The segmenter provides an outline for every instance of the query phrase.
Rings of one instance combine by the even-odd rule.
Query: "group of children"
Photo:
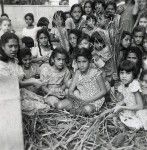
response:
[[[23,30],[20,39],[16,36],[12,27],[11,22],[7,15],[2,15],[0,19],[0,34],[1,40],[0,63],[0,75],[13,75],[17,76],[19,80],[22,105],[22,112],[32,115],[39,110],[43,111],[47,111],[51,108],[71,110],[74,109],[77,114],[90,115],[100,110],[105,102],[111,103],[111,93],[114,92],[117,100],[116,105],[112,110],[115,116],[118,116],[122,123],[131,128],[136,129],[144,128],[147,131],[147,109],[146,111],[147,103],[147,13],[145,10],[147,7],[147,0],[128,0],[124,1],[102,0],[97,0],[93,1],[87,0],[83,6],[80,4],[74,4],[69,12],[58,11],[54,14],[52,22],[52,29],[48,29],[49,21],[45,16],[40,18],[36,27],[34,24],[34,15],[31,13],[27,13],[24,18],[27,25]],[[118,41],[112,40],[116,36],[114,30],[117,28],[120,32],[120,37]],[[117,49],[114,50],[114,45],[117,45]]]

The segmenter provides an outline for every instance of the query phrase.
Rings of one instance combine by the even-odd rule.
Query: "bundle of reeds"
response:
[[[65,111],[59,111],[55,109],[51,110],[47,113],[38,112],[35,116],[29,116],[23,115],[24,130],[24,134],[25,148],[27,150],[118,150],[145,150],[147,145],[146,138],[146,133],[143,131],[132,131],[126,128],[119,122],[115,123],[114,119],[111,118],[112,113],[111,108],[114,104],[113,102],[108,106],[104,106],[100,113],[93,116],[84,117],[78,114],[75,116]]]

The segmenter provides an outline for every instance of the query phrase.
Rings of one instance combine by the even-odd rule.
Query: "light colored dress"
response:
[[[141,110],[137,111],[129,110],[122,110],[124,111],[120,112],[119,116],[121,121],[122,122],[127,126],[130,128],[135,129],[139,129],[145,127],[144,125],[145,123],[144,124],[144,119],[142,118],[145,118],[145,111]],[[128,87],[124,87],[126,86],[122,84],[118,87],[118,91],[124,96],[124,102],[126,105],[126,106],[130,107],[136,105],[136,101],[134,93],[137,92],[141,92],[141,89],[138,81],[137,80],[133,80],[132,83],[130,83]],[[147,112],[146,113],[147,115]]]
[[[43,64],[40,69],[40,78],[45,85],[50,91],[57,92],[61,92],[63,91],[61,87],[65,84],[63,83],[70,78],[70,73],[68,69],[66,67],[61,70],[62,71],[55,70],[53,66],[51,66],[48,64]]]
[[[79,72],[81,71],[77,71],[77,79],[76,85],[77,91],[76,89],[74,93],[75,95],[75,96],[83,100],[84,101],[86,101],[95,96],[101,90],[97,82],[97,78],[102,72],[97,70],[97,69],[90,68],[88,71],[89,72],[85,75],[83,75]],[[93,104],[96,108],[97,111],[101,108],[105,100],[104,96],[103,98],[97,100],[89,104]]]

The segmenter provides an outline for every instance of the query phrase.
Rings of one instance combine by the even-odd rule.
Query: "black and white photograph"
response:
[[[0,0],[1,7],[0,26],[0,150],[147,150],[147,0]]]

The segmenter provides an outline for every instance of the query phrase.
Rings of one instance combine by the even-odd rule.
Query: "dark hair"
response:
[[[9,18],[8,14],[4,13],[3,14],[2,12],[1,17],[6,16],[8,18]]]
[[[133,31],[133,35],[137,32],[142,32],[143,34],[143,39],[145,35],[145,28],[141,26],[138,26],[134,28]]]
[[[147,70],[143,70],[141,73],[140,78],[141,81],[143,81],[144,76],[147,75]]]
[[[102,4],[102,6],[104,9],[106,5],[104,0],[95,0],[94,2],[94,6],[96,6],[98,4]]]
[[[75,8],[78,7],[81,9],[81,18],[83,14],[83,9],[81,4],[75,4],[73,5],[72,6],[70,12],[71,17],[72,17],[72,13]]]
[[[126,60],[130,52],[131,53],[135,53],[138,59],[138,61],[136,65],[138,70],[139,71],[142,65],[142,55],[141,50],[137,47],[130,47],[126,53],[125,58]]]
[[[30,49],[26,48],[22,49],[21,49],[18,55],[19,64],[22,65],[23,64],[22,59],[27,56],[29,55],[31,58],[32,55]]]
[[[48,33],[47,29],[41,28],[43,29],[38,30],[36,36],[36,37],[38,44],[40,55],[42,56],[41,50],[39,42],[39,37],[41,33],[42,35],[42,33],[47,36],[49,44],[51,49],[53,49],[53,48],[50,38],[49,31]]]
[[[49,21],[46,17],[42,17],[38,20],[37,27],[48,26],[49,25]]]
[[[91,6],[93,12],[94,6],[94,5],[92,1],[89,0],[85,2],[83,8],[85,14],[85,7],[88,2]]]
[[[137,77],[139,73],[137,69],[136,68],[136,64],[135,66],[133,62],[132,64],[132,62],[128,60],[125,60],[121,62],[118,68],[118,75],[119,73],[119,76],[121,71],[125,71],[129,73],[130,72],[134,73],[133,74],[134,79],[137,78]]]
[[[6,45],[5,44],[9,42],[10,39],[16,39],[18,43],[18,47],[19,45],[19,40],[18,36],[13,33],[7,32],[5,33],[1,36],[1,41],[2,47]],[[5,62],[6,62],[10,59],[9,58],[5,53],[3,49],[1,47],[0,54],[0,60],[1,60]],[[18,48],[18,52],[19,54],[19,50]]]
[[[53,16],[53,20],[54,20],[56,16],[60,16],[63,21],[62,24],[62,26],[65,26],[65,22],[66,18],[64,12],[60,10],[61,11],[56,11]],[[54,22],[52,20],[52,26],[55,27],[56,26]]]
[[[30,37],[26,36],[22,38],[22,43],[24,43],[26,47],[30,48],[34,47],[34,40]]]
[[[94,45],[95,40],[99,41],[100,43],[104,44],[104,48],[106,45],[105,40],[104,40],[98,31],[95,31],[91,36],[91,41]]]
[[[65,55],[66,58],[65,59],[66,65],[69,61],[69,57],[68,54],[65,49],[62,48],[62,47],[58,47],[54,49],[49,59],[49,63],[52,67],[54,64],[53,63],[53,59],[56,59],[54,58],[58,55],[56,54],[61,54]]]
[[[116,2],[110,1],[109,1],[105,4],[105,9],[110,5],[112,5],[114,8],[116,12],[117,7],[116,4]]]
[[[95,24],[97,21],[97,19],[95,15],[91,14],[87,16],[86,19],[87,20],[91,19],[95,20]]]
[[[78,49],[78,50],[75,58],[77,61],[78,57],[82,56],[87,59],[88,59],[89,62],[91,62],[92,56],[91,51],[89,49],[83,48],[82,48]]]
[[[145,33],[144,39],[147,39],[147,33]]]
[[[147,18],[147,11],[143,12],[140,16],[140,18]]]
[[[90,36],[88,34],[84,33],[83,32],[78,40],[77,44],[79,45],[83,39],[85,39],[89,41],[90,43]]]
[[[28,13],[24,16],[25,20],[28,15],[32,20],[34,23],[34,15],[32,13]]]
[[[132,34],[128,31],[123,31],[121,36],[121,40],[123,40],[128,34],[131,38],[132,36]]]

